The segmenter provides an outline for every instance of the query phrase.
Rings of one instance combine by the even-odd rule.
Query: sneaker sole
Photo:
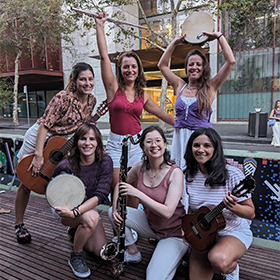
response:
[[[71,268],[73,273],[74,273],[74,275],[80,278],[86,278],[91,275],[90,268],[87,272],[83,273],[80,273],[76,271],[75,270],[72,266],[70,260],[68,260],[68,263],[70,267]]]

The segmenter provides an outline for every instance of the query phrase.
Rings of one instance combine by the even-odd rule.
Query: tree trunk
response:
[[[18,72],[19,66],[19,62],[21,57],[22,51],[20,48],[19,51],[18,50],[17,55],[15,61],[15,69],[14,86],[14,91],[13,116],[13,124],[14,126],[18,126],[19,125],[18,118],[18,109],[17,111],[18,104],[17,99],[18,101],[18,92],[19,76]]]
[[[163,76],[161,86],[160,104],[160,107],[165,113],[166,109],[166,103],[167,89],[168,83],[167,81]],[[164,130],[162,131],[166,131],[167,127],[166,128],[166,123],[160,119],[159,122],[160,127]]]

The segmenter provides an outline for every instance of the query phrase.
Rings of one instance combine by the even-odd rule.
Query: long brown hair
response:
[[[201,57],[203,62],[203,69],[201,77],[198,80],[198,85],[197,83],[198,90],[196,95],[200,114],[206,117],[210,114],[211,108],[212,103],[213,101],[212,97],[214,96],[213,91],[215,90],[211,87],[210,82],[210,74],[211,74],[209,62],[204,54],[198,50],[193,50],[188,53],[188,54],[185,61],[185,68],[186,74],[187,74],[187,70],[189,58],[194,55],[197,55]],[[188,83],[189,83],[189,79],[187,75],[187,82]]]
[[[133,51],[129,51],[121,54],[118,60],[117,65],[117,71],[116,75],[119,87],[122,92],[124,92],[126,84],[125,86],[125,84],[124,79],[121,73],[121,68],[124,57],[131,57],[135,58],[136,61],[138,66],[138,75],[135,81],[134,86],[137,96],[138,97],[142,97],[143,92],[144,92],[143,88],[146,87],[146,79],[144,73],[144,71],[141,60],[138,55],[134,52]]]
[[[276,100],[275,104],[274,109],[277,109],[277,103],[280,102],[280,100]]]
[[[105,154],[104,149],[102,138],[100,131],[94,124],[90,123],[84,123],[77,129],[74,135],[74,140],[73,142],[71,154],[69,158],[68,158],[73,168],[78,165],[78,173],[80,170],[80,151],[78,147],[78,142],[81,137],[88,133],[91,129],[93,130],[95,135],[95,139],[97,142],[97,146],[95,152],[95,162],[99,162],[103,160]]]

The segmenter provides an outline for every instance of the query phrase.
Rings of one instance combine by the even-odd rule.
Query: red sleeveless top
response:
[[[167,219],[157,215],[148,208],[144,206],[144,211],[148,221],[149,225],[156,235],[163,237],[175,237],[182,238],[181,230],[182,218],[185,214],[184,207],[180,201],[179,202],[171,218]],[[169,187],[168,183],[171,175],[174,169],[178,168],[174,163],[170,168],[170,169],[166,174],[162,180],[160,184],[155,187],[150,187],[146,186],[143,182],[143,176],[146,166],[144,162],[139,172],[138,177],[138,181],[137,188],[142,192],[154,200],[158,202],[163,204],[165,202],[167,194]]]
[[[129,134],[133,135],[137,134],[142,130],[140,122],[140,118],[143,110],[144,100],[144,93],[141,98],[137,98],[132,102],[128,101],[125,93],[118,89],[112,101],[108,105],[109,112],[110,116],[110,127],[112,132],[119,135],[125,135]]]

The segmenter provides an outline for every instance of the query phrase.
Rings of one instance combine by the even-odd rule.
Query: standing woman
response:
[[[144,207],[144,211],[136,209],[127,206],[127,213],[125,235],[125,244],[127,248],[124,255],[124,262],[140,262],[142,258],[141,254],[138,250],[131,232],[131,228],[135,230],[141,235],[152,238],[158,241],[146,271],[146,280],[163,280],[172,279],[182,259],[189,246],[184,244],[181,231],[182,218],[186,212],[180,200],[183,189],[183,173],[174,163],[169,160],[169,153],[166,148],[167,142],[164,134],[161,128],[157,126],[149,126],[144,130],[140,140],[140,145],[143,151],[143,161],[138,163],[132,167],[127,176],[127,183],[121,183],[115,189],[113,207],[109,208],[108,215],[113,226],[120,226],[122,219],[116,206],[117,204],[118,191],[123,195],[129,195],[140,200]],[[137,180],[137,188],[130,184]]]
[[[276,119],[276,123],[272,126],[273,135],[273,139],[272,140],[271,145],[278,147],[280,147],[280,100],[278,100],[275,102],[275,106],[272,110],[269,117],[271,119]]]
[[[29,172],[35,177],[39,175],[40,170],[44,163],[43,154],[44,143],[52,136],[59,135],[65,137],[74,133],[79,126],[83,123],[90,120],[97,99],[91,93],[94,86],[94,73],[92,67],[86,63],[77,63],[72,69],[66,89],[58,93],[52,98],[45,111],[42,117],[38,119],[36,123],[28,129],[25,135],[23,144],[18,154],[18,158],[30,153],[35,153],[31,165],[27,167]],[[24,226],[23,219],[30,195],[30,190],[21,183],[17,191],[15,201],[15,231],[18,243],[29,243],[31,240],[31,235]]]
[[[110,190],[113,172],[113,164],[111,158],[105,154],[100,131],[94,124],[85,123],[78,128],[74,136],[73,147],[73,154],[59,163],[55,169],[52,178],[62,173],[72,174],[82,179],[86,189],[86,200],[78,207],[73,211],[66,208],[62,208],[58,207],[54,208],[55,212],[61,217],[61,223],[66,226],[76,229],[73,242],[73,248],[68,263],[75,275],[82,278],[86,278],[90,275],[90,271],[83,259],[83,248],[85,247],[87,251],[92,252],[99,257],[101,249],[106,242],[106,238],[103,226],[98,213],[94,208],[98,205],[105,202]]]
[[[208,36],[210,41],[217,39],[222,49],[224,57],[225,63],[220,69],[216,76],[211,79],[210,74],[210,67],[207,59],[204,54],[197,50],[190,51],[186,57],[185,68],[187,78],[187,82],[172,72],[168,66],[169,60],[175,48],[179,44],[186,44],[185,35],[175,38],[166,49],[159,62],[158,66],[165,78],[174,89],[177,95],[177,99],[175,105],[176,119],[172,146],[171,157],[180,168],[185,169],[185,164],[184,155],[187,142],[193,131],[201,127],[212,127],[210,120],[212,111],[211,106],[214,100],[216,93],[228,76],[235,62],[235,58],[231,49],[222,33],[218,32],[213,33],[205,32],[203,33]]]
[[[101,68],[102,78],[106,93],[110,117],[110,133],[106,147],[106,150],[113,160],[114,168],[114,172],[111,193],[113,195],[113,189],[119,180],[121,149],[122,140],[125,135],[130,134],[136,137],[142,130],[140,122],[140,117],[142,113],[143,109],[161,119],[172,126],[174,125],[174,118],[170,115],[163,111],[156,105],[148,94],[142,89],[146,86],[146,82],[141,61],[137,54],[131,51],[125,52],[119,57],[117,65],[117,73],[116,78],[113,73],[111,63],[109,58],[104,30],[104,24],[107,19],[105,12],[99,14],[100,18],[95,18],[96,28],[97,43],[101,60]],[[128,150],[128,167],[132,167],[136,163],[141,161],[142,152],[140,146],[129,143]]]
[[[244,178],[243,172],[238,168],[228,164],[224,156],[221,138],[215,130],[211,128],[200,128],[191,135],[186,148],[185,158],[186,162],[185,179],[186,177],[186,188],[189,198],[189,211],[195,213],[198,211],[201,206],[207,206],[218,205],[222,200],[227,207],[223,212],[226,222],[226,228],[218,232],[218,236],[216,242],[213,247],[208,250],[202,251],[197,251],[193,248],[191,248],[189,263],[190,280],[211,280],[213,276],[214,272],[226,274],[226,279],[231,280],[239,279],[239,268],[237,262],[238,259],[242,258],[252,241],[252,233],[246,219],[251,220],[255,217],[255,209],[250,194],[246,197],[238,198],[232,195],[231,192],[235,186]]]

